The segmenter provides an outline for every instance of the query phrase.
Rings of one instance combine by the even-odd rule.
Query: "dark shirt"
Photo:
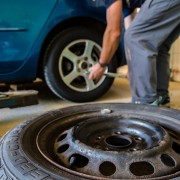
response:
[[[144,0],[122,0],[123,2],[123,13],[124,17],[128,16],[129,15],[133,12],[135,8],[141,7],[141,5],[146,1]],[[106,7],[107,8],[117,0],[104,0]]]

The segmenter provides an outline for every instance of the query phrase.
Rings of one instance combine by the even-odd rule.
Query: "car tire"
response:
[[[45,80],[47,84],[54,94],[61,98],[74,102],[84,102],[93,101],[105,94],[111,86],[114,80],[113,78],[108,78],[103,76],[100,80],[93,81],[88,79],[88,72],[89,68],[95,64],[99,59],[101,48],[102,38],[103,32],[101,33],[90,28],[82,27],[75,27],[64,31],[57,34],[48,47],[45,55],[44,62],[44,72]],[[116,72],[117,66],[116,58],[114,56],[111,62],[105,71]]]
[[[154,107],[129,104],[113,103],[106,103],[104,104],[89,104],[69,107],[48,112],[39,116],[23,122],[2,137],[0,143],[0,179],[25,180],[44,180],[77,179],[79,180],[92,179],[150,179],[154,180],[175,179],[180,177],[180,134],[179,130],[180,120],[180,113],[178,110],[166,109]],[[136,138],[137,144],[141,143],[144,147],[145,142],[149,143],[149,147],[145,148],[138,145],[142,149],[130,151],[126,142],[129,138],[124,139],[119,150],[115,149],[110,151],[106,149],[97,148],[92,144],[86,144],[101,133],[105,134],[109,131],[113,132],[119,137],[119,128],[123,131],[127,130],[128,134],[136,134],[142,138]],[[104,174],[95,171],[101,171],[101,167],[97,168],[100,161],[115,161],[119,158],[122,163],[118,164],[127,170],[121,171],[119,170],[114,173],[120,173],[118,178],[108,173],[111,171],[106,169]],[[76,169],[63,165],[62,161],[66,161],[66,155],[68,163],[72,163],[70,158],[72,154],[76,154],[78,162],[84,162],[82,156],[88,157],[90,166],[86,162],[81,167]],[[131,170],[131,165],[137,161],[142,161],[145,165],[149,163],[145,172],[151,174],[135,174],[142,173],[141,169],[136,172],[136,168]],[[63,156],[60,162],[58,156],[60,154]],[[60,143],[64,144],[61,148],[57,147]],[[91,170],[86,174],[82,170]],[[131,127],[131,122],[136,123]],[[73,127],[72,134],[69,132]],[[121,126],[124,122],[126,126]],[[132,142],[130,146],[134,144],[136,142]],[[121,149],[123,145],[125,150]],[[112,157],[107,159],[106,156]],[[75,135],[71,138],[71,134]],[[148,170],[150,165],[150,173]]]

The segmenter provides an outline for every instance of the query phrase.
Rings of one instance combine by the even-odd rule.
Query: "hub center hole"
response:
[[[112,148],[117,149],[129,147],[132,143],[132,140],[129,138],[125,136],[119,135],[115,135],[117,136],[111,136],[107,138],[106,139],[105,141],[108,146]]]

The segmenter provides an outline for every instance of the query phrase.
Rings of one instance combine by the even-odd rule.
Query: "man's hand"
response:
[[[104,71],[105,68],[101,67],[99,63],[97,63],[88,70],[90,71],[89,78],[91,80],[96,80],[100,79],[103,75]]]

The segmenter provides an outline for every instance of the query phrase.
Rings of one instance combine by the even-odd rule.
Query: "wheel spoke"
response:
[[[62,56],[67,58],[69,60],[74,64],[74,62],[76,62],[79,58],[79,57],[67,48],[62,52]]]
[[[80,74],[75,71],[70,72],[68,75],[67,75],[63,77],[63,78],[66,83],[66,84],[70,85],[74,79],[76,79],[79,75]]]
[[[84,55],[88,57],[89,59],[93,58],[91,56],[93,49],[95,45],[94,42],[90,41],[87,40],[85,44],[85,46]]]
[[[86,85],[87,92],[88,91],[92,90],[96,88],[96,86],[93,80],[88,79],[88,78],[89,77],[85,78],[87,87]]]

